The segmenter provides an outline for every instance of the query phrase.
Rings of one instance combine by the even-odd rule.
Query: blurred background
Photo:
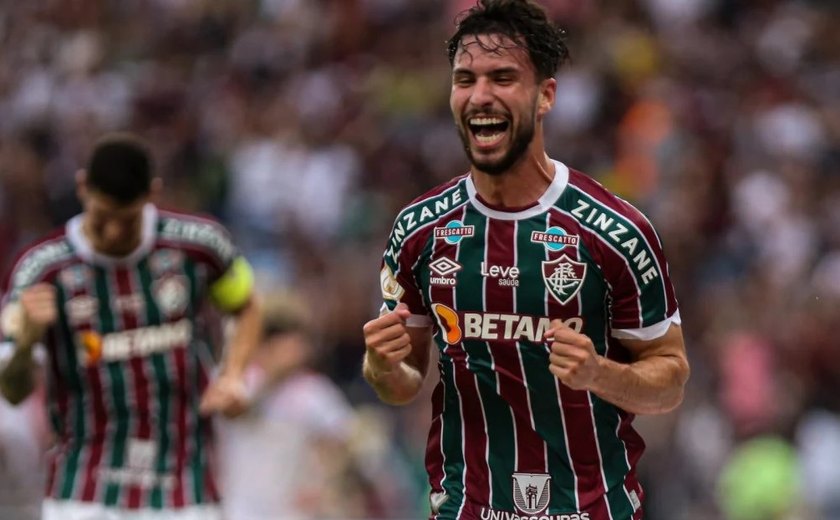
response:
[[[336,486],[310,490],[308,518],[423,518],[428,510],[422,458],[430,412],[425,395],[406,409],[384,408],[361,380],[362,324],[376,314],[380,302],[378,272],[385,241],[397,209],[428,188],[468,170],[448,109],[449,71],[444,44],[457,13],[473,4],[469,0],[0,0],[0,263],[5,271],[16,249],[78,212],[73,179],[95,139],[106,130],[131,129],[149,139],[166,186],[164,205],[211,214],[224,221],[255,266],[263,288],[310,317],[311,366],[327,387],[324,407],[335,411],[337,433],[343,465]],[[649,519],[840,519],[840,298],[840,3],[829,0],[542,0],[552,17],[568,30],[572,62],[558,74],[558,101],[546,124],[549,154],[593,176],[647,213],[662,236],[681,307],[692,373],[685,404],[675,413],[636,421],[649,446],[641,468]],[[38,455],[44,434],[37,394],[21,408],[0,407],[0,519],[30,518],[39,493]]]

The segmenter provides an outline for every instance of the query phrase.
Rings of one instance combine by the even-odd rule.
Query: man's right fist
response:
[[[407,305],[400,302],[393,311],[383,314],[379,317],[366,323],[363,328],[368,363],[372,371],[376,374],[385,374],[395,369],[411,352],[411,344],[406,325],[410,312]]]
[[[18,301],[7,306],[3,311],[3,327],[5,334],[13,338],[20,346],[30,346],[41,339],[47,328],[56,322],[58,315],[56,303],[56,288],[48,283],[41,283],[29,287],[21,291]]]

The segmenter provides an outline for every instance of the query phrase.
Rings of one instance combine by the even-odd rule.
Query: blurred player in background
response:
[[[245,409],[243,370],[259,336],[261,313],[254,291],[252,271],[224,228],[212,220],[160,210],[153,202],[161,181],[154,177],[150,156],[144,143],[128,134],[111,134],[98,141],[91,155],[88,167],[77,174],[77,191],[84,211],[60,229],[24,251],[13,265],[4,291],[2,328],[11,357],[0,372],[0,390],[11,403],[19,403],[33,390],[33,346],[42,341],[48,355],[48,411],[57,442],[49,454],[43,520],[106,519],[220,519],[218,484],[212,461],[213,440],[209,415],[216,412],[234,416]],[[217,378],[211,378],[212,360],[210,346],[213,324],[203,318],[207,300],[236,319]]]
[[[576,520],[641,519],[643,494],[635,470],[645,444],[630,424],[635,414],[667,413],[681,402],[688,371],[677,303],[658,236],[645,216],[585,175],[549,158],[544,151],[543,120],[554,104],[557,85],[554,75],[568,55],[563,33],[548,21],[542,8],[528,0],[482,0],[461,19],[448,47],[452,67],[451,108],[471,166],[471,171],[417,198],[398,215],[384,256],[381,277],[385,307],[381,316],[364,325],[366,345],[364,376],[386,403],[404,404],[416,396],[427,373],[431,339],[440,351],[440,381],[433,396],[434,408],[426,460],[431,488],[432,517],[441,520],[522,517]]]
[[[14,406],[4,399],[0,399],[0,517],[4,520],[40,520],[43,500],[45,469],[44,460],[47,449],[52,443],[45,408],[45,386],[43,380],[43,363],[39,363],[33,392],[22,402]],[[44,351],[39,351],[34,355],[42,356]]]
[[[352,490],[352,480],[346,475],[351,462],[348,446],[353,426],[353,410],[339,388],[327,377],[309,368],[316,348],[311,341],[305,304],[301,299],[282,293],[275,293],[265,299],[264,336],[245,375],[251,404],[247,413],[234,420],[222,420],[219,428],[220,479],[225,500],[223,506],[227,518],[239,520],[271,520],[281,518],[291,520],[364,516],[364,504],[359,501],[359,493]]]
[[[219,419],[220,480],[225,518],[236,520],[304,520],[356,518],[406,518],[406,511],[413,511],[414,489],[408,479],[408,469],[393,441],[387,418],[369,406],[354,410],[341,390],[331,379],[314,368],[319,352],[313,337],[312,320],[306,301],[296,293],[274,291],[266,293],[264,307],[264,336],[246,372],[250,408],[247,412],[234,420]]]

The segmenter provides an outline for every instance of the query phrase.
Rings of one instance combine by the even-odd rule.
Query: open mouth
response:
[[[468,125],[472,134],[479,145],[493,145],[498,143],[504,136],[509,126],[509,122],[499,117],[491,116],[482,116],[480,117],[473,117],[468,120]]]

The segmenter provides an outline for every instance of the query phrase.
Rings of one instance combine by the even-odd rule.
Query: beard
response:
[[[470,163],[478,170],[492,176],[497,176],[501,175],[515,165],[525,154],[535,134],[535,118],[533,110],[530,116],[522,119],[529,123],[513,129],[514,133],[509,148],[500,159],[492,160],[485,160],[477,158],[472,152],[469,133],[469,125],[465,122],[457,126],[459,135]]]

